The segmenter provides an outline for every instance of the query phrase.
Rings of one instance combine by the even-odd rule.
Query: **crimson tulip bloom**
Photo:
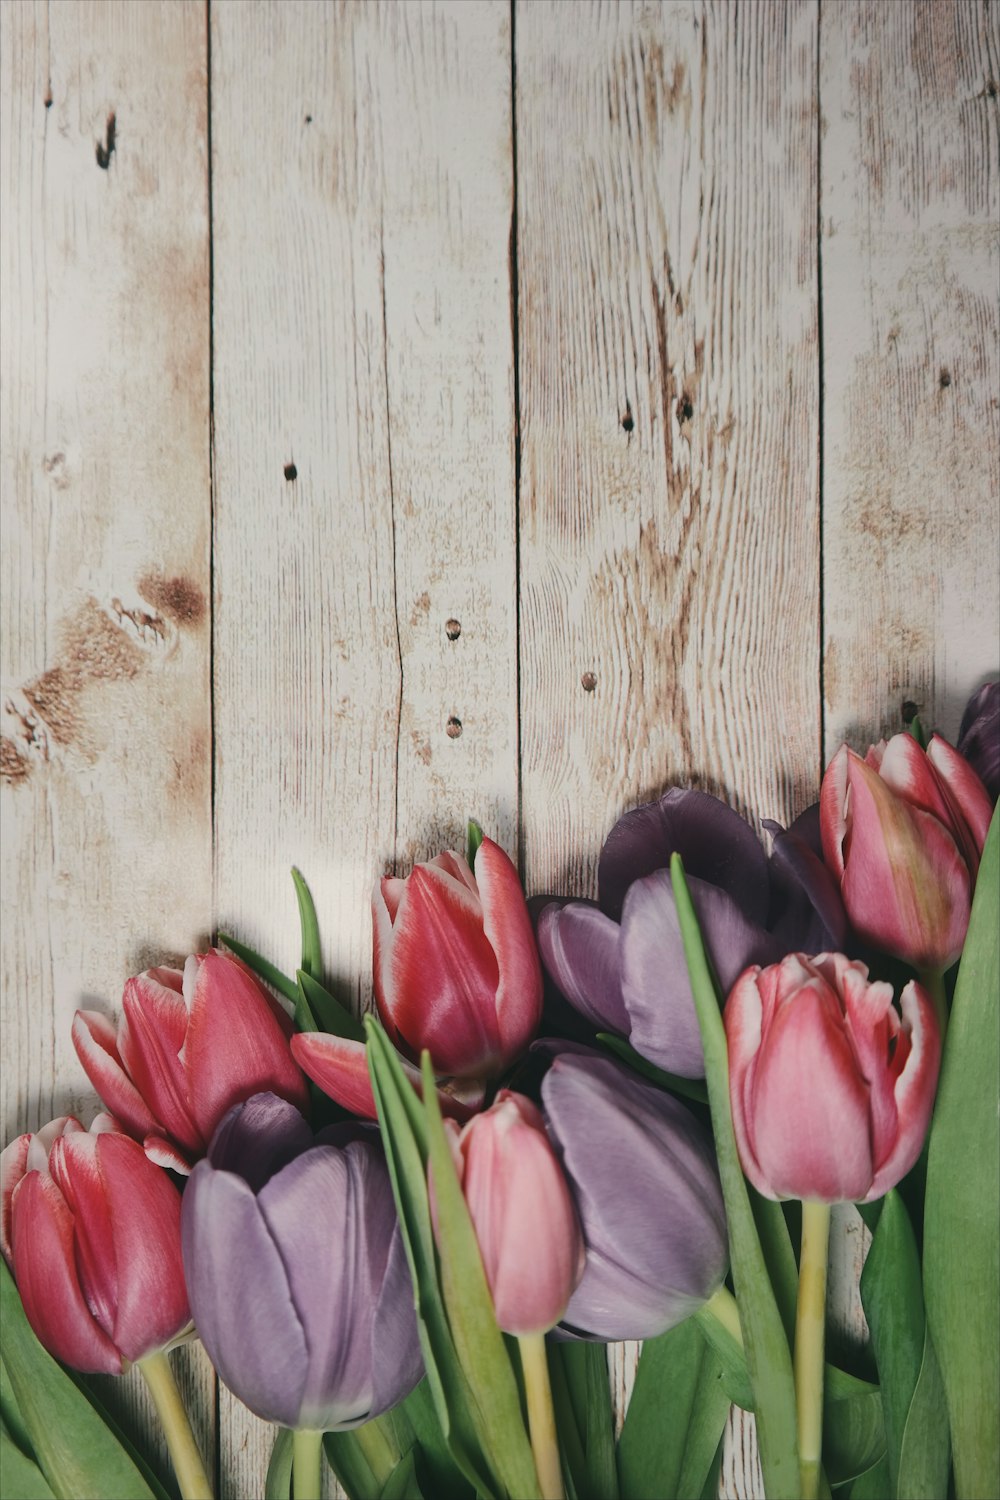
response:
[[[291,1020],[245,966],[230,954],[214,950],[188,958],[184,971],[155,968],[125,982],[122,1019],[116,1032],[106,1017],[94,1011],[78,1010],[73,1023],[73,1041],[89,1080],[127,1133],[142,1142],[151,1160],[185,1174],[204,1152],[218,1123],[233,1104],[268,1089],[301,1109],[308,1104],[307,1085],[290,1052]]]
[[[935,734],[925,752],[910,734],[901,734],[870,748],[865,760],[843,745],[826,771],[821,790],[821,830],[825,860],[839,880],[844,903],[855,930],[874,947],[898,957],[925,971],[943,971],[960,955],[968,926],[972,892],[992,810],[987,792],[971,767],[948,743]]]
[[[838,954],[792,955],[766,969],[751,967],[739,978],[728,999],[723,1015],[728,1043],[733,1124],[743,1170],[753,1185],[767,1197],[825,1201],[871,1201],[887,1193],[917,1161],[929,1123],[940,1065],[941,1041],[932,1001],[920,985],[911,981],[901,993],[901,1017],[894,1008],[891,984],[869,981],[867,966]]]
[[[56,1119],[37,1133],[20,1135],[0,1155],[2,1191],[2,1249],[14,1276],[28,1320],[42,1344],[59,1360],[83,1372],[121,1374],[125,1361],[138,1362],[175,1339],[191,1323],[181,1256],[181,1195],[165,1171],[150,1161],[136,1142],[116,1130],[113,1119],[99,1115],[88,1131],[72,1116]]]
[[[474,1117],[456,1138],[456,1165],[478,1241],[498,1323],[505,1332],[520,1336],[547,1331],[561,1319],[584,1271],[585,1257],[581,1228],[564,1173],[547,1136],[542,1114],[528,1098],[504,1089],[489,1110]]]

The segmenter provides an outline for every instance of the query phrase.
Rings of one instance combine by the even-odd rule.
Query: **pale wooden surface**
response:
[[[455,841],[471,812],[522,859],[528,889],[591,890],[600,842],[621,808],[677,779],[709,787],[748,813],[788,817],[808,803],[838,738],[893,726],[903,697],[953,733],[964,697],[997,663],[998,22],[985,2],[769,4],[283,4],[23,3],[0,5],[2,237],[4,1139],[65,1109],[92,1110],[68,1035],[79,1002],[115,1007],[124,974],[227,928],[291,964],[297,946],[288,865],[301,863],[317,896],[330,975],[356,1004],[368,998],[369,887],[376,874]],[[221,1495],[259,1495],[270,1435],[220,1393]],[[862,1234],[846,1214],[830,1279],[839,1320],[855,1331]],[[760,1494],[750,1420],[732,1423],[720,1493]],[[203,1362],[188,1373],[206,1442],[216,1415]],[[610,1355],[619,1410],[634,1372],[635,1345]],[[106,171],[96,161],[114,111],[115,147]]]

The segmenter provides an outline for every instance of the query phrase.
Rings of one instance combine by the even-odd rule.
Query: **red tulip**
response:
[[[872,945],[927,971],[946,969],[960,955],[968,924],[972,892],[992,808],[984,787],[963,757],[936,735],[925,753],[910,734],[901,734],[870,749],[865,760],[842,745],[825,773],[821,793],[821,828],[824,858],[840,881],[842,897],[854,929]]]
[[[498,1323],[505,1332],[521,1336],[543,1332],[554,1326],[562,1317],[584,1270],[585,1254],[582,1233],[567,1181],[546,1133],[542,1114],[528,1098],[504,1089],[489,1110],[474,1117],[459,1134],[454,1126],[455,1152],[461,1183],[478,1241]]]
[[[214,950],[188,959],[183,972],[167,968],[153,969],[127,981],[123,996],[123,1014],[117,1033],[104,1015],[78,1010],[73,1025],[73,1042],[90,1081],[128,1134],[142,1142],[151,1160],[185,1174],[204,1153],[218,1123],[232,1105],[262,1091],[271,1091],[301,1109],[307,1108],[307,1085],[290,1052],[291,1020],[243,964],[227,953]]]
[[[377,1112],[368,1065],[366,1043],[322,1032],[296,1033],[291,1040],[292,1055],[306,1075],[326,1094],[351,1113],[363,1119],[376,1121]],[[482,1084],[475,1084],[456,1093],[454,1082],[447,1081],[436,1091],[443,1116],[463,1122],[482,1104],[485,1092]],[[418,1095],[422,1096],[422,1081],[418,1070],[405,1059],[401,1059],[402,1067]]]
[[[449,851],[415,868],[406,879],[383,877],[373,893],[375,998],[382,1021],[396,1048],[415,1061],[426,1048],[438,1074],[480,1079],[499,1074],[525,1049],[534,1036],[541,1018],[542,976],[531,924],[517,872],[505,852],[487,838],[476,852],[474,873],[463,858]]]
[[[2,1249],[15,1278],[29,1322],[43,1345],[58,1359],[83,1372],[122,1374],[123,1361],[136,1362],[169,1343],[191,1322],[181,1257],[180,1194],[166,1172],[149,1160],[136,1142],[117,1131],[111,1117],[99,1115],[88,1132],[72,1117],[55,1120],[38,1133],[19,1136],[0,1156],[3,1211]]]
[[[775,966],[747,969],[734,986],[725,1008],[733,1124],[744,1173],[766,1197],[868,1202],[885,1194],[916,1162],[929,1124],[940,1062],[941,1039],[931,1000],[919,983],[910,982],[901,993],[901,1018],[894,1007],[891,985],[868,982],[868,968],[837,953],[810,957],[794,953]]]

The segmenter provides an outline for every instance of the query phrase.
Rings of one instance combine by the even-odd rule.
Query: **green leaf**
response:
[[[294,1435],[290,1428],[278,1428],[268,1467],[265,1483],[264,1500],[290,1500],[292,1481]]]
[[[21,1417],[5,1364],[0,1358],[0,1420],[15,1443],[30,1457],[33,1452],[30,1437]]]
[[[550,1369],[563,1371],[572,1413],[572,1429],[577,1434],[584,1472],[576,1486],[581,1500],[587,1495],[596,1500],[618,1500],[614,1419],[609,1384],[606,1346],[598,1341],[550,1342]]]
[[[996,811],[985,846],[951,1012],[929,1145],[925,1207],[923,1264],[926,1313],[946,1396],[954,1458],[957,1500],[1000,1495],[1000,1325],[1000,1236],[996,1230],[1000,1216],[1000,1028],[997,1021],[1000,1007],[1000,811]]]
[[[728,1225],[732,1268],[752,1389],[764,1486],[770,1500],[798,1500],[799,1476],[793,1373],[788,1340],[770,1279],[737,1151],[730,1110],[727,1044],[719,1007],[720,999],[713,979],[679,856],[671,856],[671,874],[677,911],[702,1038],[715,1141]]]
[[[925,750],[927,749],[927,736],[919,716],[915,714],[906,726],[906,730],[917,742],[920,747]]]
[[[438,1281],[436,1254],[426,1183],[427,1159],[427,1132],[423,1109],[378,1021],[369,1015],[365,1020],[369,1069],[402,1233],[413,1282],[419,1334],[429,1388],[441,1428],[453,1458],[478,1494],[488,1500],[497,1490],[472,1414],[472,1397],[468,1382],[459,1364]]]
[[[429,1383],[425,1377],[402,1403],[396,1406],[386,1417],[394,1426],[400,1451],[404,1452],[414,1443],[418,1449],[418,1471],[426,1477],[426,1489],[438,1500],[473,1500],[472,1491],[466,1478],[457,1465],[449,1450],[435,1407]]]
[[[32,1458],[28,1457],[15,1442],[5,1424],[0,1426],[0,1500],[54,1500],[53,1492],[47,1483],[41,1470]]]
[[[437,1090],[428,1052],[422,1054],[423,1102],[427,1133],[429,1166],[433,1170],[436,1202],[436,1234],[439,1250],[440,1283],[456,1353],[474,1397],[473,1415],[493,1468],[508,1494],[521,1500],[535,1500],[539,1493],[533,1456],[523,1420],[517,1383],[496,1319],[476,1236],[458,1178],[451,1149],[444,1131]]]
[[[296,975],[300,993],[317,1025],[310,1028],[357,1041],[365,1041],[364,1024],[356,1017],[319,982],[313,978],[301,968]]]
[[[577,1417],[569,1387],[562,1351],[567,1346],[559,1345],[551,1351],[553,1356],[550,1360],[550,1381],[554,1414],[562,1461],[563,1476],[568,1500],[592,1500],[585,1453]]]
[[[297,898],[300,920],[302,957],[300,967],[310,978],[320,981],[322,973],[321,948],[317,915],[310,890],[301,873],[297,868],[293,867],[291,873]]]
[[[871,1468],[859,1476],[850,1487],[850,1500],[886,1500],[889,1490],[888,1457],[884,1456]],[[944,1500],[942,1495],[938,1500]]]
[[[942,1418],[946,1407],[945,1394],[938,1362],[928,1328],[925,1334],[923,1357],[903,1435],[899,1460],[898,1496],[903,1500],[937,1500],[946,1493],[951,1456],[948,1428]]]
[[[223,943],[250,968],[292,1003],[296,1002],[299,992],[295,981],[254,950],[226,933],[219,932],[219,941]]]
[[[694,1319],[689,1319],[670,1331],[644,1342],[635,1381],[618,1447],[618,1473],[622,1500],[646,1500],[660,1494],[686,1500],[699,1500],[713,1467],[729,1411],[729,1397],[721,1377],[721,1364]]]
[[[0,1320],[4,1333],[2,1356],[22,1423],[42,1473],[58,1500],[75,1500],[82,1495],[94,1500],[154,1500],[154,1493],[127,1452],[74,1381],[42,1347],[28,1324],[14,1281],[5,1263],[0,1264]]]
[[[613,1033],[599,1032],[596,1037],[597,1042],[624,1062],[634,1071],[645,1077],[665,1091],[706,1104],[709,1096],[704,1081],[699,1079],[689,1079],[664,1071],[648,1061],[625,1040]]]
[[[482,827],[474,819],[469,819],[467,825],[467,864],[474,869],[475,857],[484,839],[484,833]]]
[[[399,1461],[379,1492],[379,1500],[419,1500],[422,1495],[418,1480],[414,1459],[414,1453],[411,1448]]]

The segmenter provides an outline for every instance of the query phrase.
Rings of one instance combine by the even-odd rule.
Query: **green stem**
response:
[[[830,1204],[814,1200],[804,1200],[802,1204],[802,1229],[794,1356],[794,1369],[802,1500],[816,1500],[819,1493],[823,1407],[824,1344],[827,1265],[830,1224]]]
[[[557,1435],[547,1361],[544,1333],[519,1335],[518,1339],[524,1375],[530,1435],[542,1500],[565,1500]]]
[[[710,1314],[735,1341],[743,1349],[743,1337],[739,1311],[736,1299],[723,1283],[699,1310],[699,1314]]]
[[[293,1479],[292,1492],[295,1500],[320,1500],[321,1490],[321,1474],[322,1432],[308,1429],[296,1429],[293,1434]]]
[[[948,1023],[948,1006],[943,974],[940,970],[919,970],[919,981],[931,998],[939,1027],[942,1045],[946,1035]]]
[[[139,1361],[138,1365],[152,1396],[164,1432],[178,1484],[183,1500],[212,1500],[212,1490],[166,1353],[160,1349]]]

